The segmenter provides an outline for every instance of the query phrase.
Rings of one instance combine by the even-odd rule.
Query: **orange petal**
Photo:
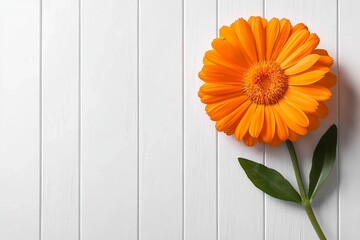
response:
[[[246,63],[248,67],[251,63],[252,65],[252,60],[244,53],[244,49],[241,45],[238,38],[235,30],[234,27],[223,26],[220,30],[220,37],[226,41],[235,49],[236,49],[236,54],[241,58],[242,62],[246,62]]]
[[[207,64],[203,66],[202,71],[207,75],[213,75],[211,74],[218,75],[226,75],[238,77],[243,77],[246,72],[239,69],[236,69],[236,70],[225,67],[218,65],[209,65]]]
[[[255,146],[257,142],[257,138],[252,137],[248,132],[243,138],[243,140],[245,144],[246,145],[250,147],[254,146],[254,144]]]
[[[272,18],[269,22],[267,27],[266,30],[266,59],[269,60],[270,60],[272,51],[280,31],[280,27],[279,20],[276,18]]]
[[[262,18],[258,17],[255,17],[253,22],[252,22],[251,26],[255,41],[257,52],[258,60],[260,61],[265,59],[266,52],[265,51],[265,30],[262,23]]]
[[[278,113],[284,121],[288,128],[294,131],[299,134],[304,135],[307,133],[306,127],[300,126],[296,120],[294,116],[295,115],[290,114],[287,112],[287,108],[285,108],[279,104],[281,101],[279,103],[274,105],[274,107]]]
[[[251,136],[257,138],[260,134],[263,127],[264,119],[264,105],[258,105],[251,121],[251,123],[249,127],[249,132]]]
[[[280,27],[280,31],[273,48],[271,56],[271,60],[275,60],[278,56],[278,55],[287,41],[290,34],[291,29],[291,25],[289,20],[287,19],[282,19],[279,21]]]
[[[251,104],[247,111],[241,120],[236,128],[235,132],[235,136],[238,141],[240,141],[248,131],[250,124],[256,109],[257,105],[258,104]]]
[[[325,74],[324,78],[323,78],[316,83],[316,84],[321,85],[325,87],[330,88],[336,85],[336,77],[337,79],[336,75],[330,72],[329,72]]]
[[[268,105],[266,105],[264,111],[264,122],[262,131],[260,135],[260,138],[265,142],[270,143],[272,140],[275,134],[276,124],[275,118],[273,113],[272,106]]]
[[[275,118],[276,126],[276,134],[281,141],[286,141],[284,140],[288,139],[289,134],[289,130],[280,114],[279,113],[272,105],[270,109],[271,109]]]
[[[237,50],[230,45],[226,40],[217,38],[213,40],[212,45],[213,49],[214,49],[226,60],[239,66],[239,68],[243,68],[244,71],[245,69],[248,65],[245,60],[244,60],[240,54],[238,54]]]
[[[325,72],[318,70],[314,70],[316,71],[307,72],[297,75],[295,75],[289,76],[288,81],[289,85],[308,85],[316,82],[323,78],[326,73],[327,72]]]
[[[292,121],[293,122],[302,127],[306,127],[309,125],[309,121],[305,113],[300,109],[288,101],[288,102],[283,99],[278,102],[278,103],[280,107]]]
[[[234,23],[234,25],[238,38],[242,47],[242,49],[251,60],[253,64],[254,63],[258,61],[257,56],[256,46],[254,36],[250,27],[247,22],[243,19],[241,18]]]
[[[230,61],[230,60],[225,58],[216,51],[214,50],[210,50],[205,53],[205,58],[209,60],[211,62],[217,65],[234,70],[239,70],[239,71],[243,70],[243,66],[240,65],[235,62]]]
[[[235,49],[239,52],[241,52],[240,44],[237,36],[236,33],[231,27],[228,26],[224,26],[220,28],[219,32],[220,38],[224,39]]]
[[[300,136],[302,135],[298,134],[290,129],[289,130],[289,140],[291,140],[293,142],[297,141],[299,137],[302,137]]]
[[[290,54],[294,52],[295,50],[296,49],[304,43],[309,36],[309,31],[305,29],[293,33],[292,35],[291,35],[276,59],[277,64],[281,64],[284,60],[290,56]]]
[[[198,74],[199,78],[205,82],[210,83],[227,83],[237,85],[235,84],[240,84],[240,82],[242,78],[234,76],[226,75],[207,74],[206,74],[202,71]]]
[[[280,65],[283,69],[285,69],[292,66],[298,62],[300,60],[311,53],[316,47],[319,43],[319,38],[315,35],[317,37],[309,41],[308,39],[303,45],[302,45],[298,48],[292,53],[291,53],[289,57],[284,60]]]
[[[321,55],[325,55],[328,56],[328,52],[324,49],[316,49],[312,52],[315,54]]]
[[[324,102],[319,102],[319,105],[317,110],[315,114],[318,117],[323,118],[327,116],[329,112],[329,110],[327,106]]]
[[[207,114],[210,116],[211,120],[216,121],[220,120],[232,112],[236,109],[247,100],[247,96],[239,96],[241,97],[226,100],[221,102],[210,104],[207,105],[205,109],[206,109]]]
[[[247,111],[249,107],[252,103],[251,101],[247,100],[236,109],[232,112],[216,123],[216,130],[224,132],[229,135],[234,133],[236,128],[243,117],[244,115]]]
[[[320,55],[320,57],[316,64],[319,65],[328,66],[326,67],[331,67],[333,65],[334,61],[332,57],[328,56]]]
[[[287,76],[297,74],[306,70],[313,66],[318,60],[320,57],[319,55],[315,54],[311,54],[307,56],[298,61],[296,64],[291,67],[286,69],[284,72]]]
[[[265,30],[266,28],[268,24],[268,23],[267,19],[263,18],[260,19],[262,19],[262,23]]]
[[[198,95],[201,99],[201,103],[202,102],[205,104],[211,104],[230,99],[239,97],[242,94],[236,93],[225,95],[214,96],[205,94],[200,91],[199,90]]]
[[[308,30],[307,26],[306,25],[302,23],[299,23],[295,25],[291,30],[291,34],[293,34],[298,31],[302,30],[306,29],[304,30]]]
[[[312,131],[313,131],[319,127],[320,123],[318,117],[315,116],[311,114],[308,115],[309,120],[309,124],[308,129]]]
[[[322,65],[325,66],[330,67],[332,66],[334,62],[333,58],[331,58],[326,50],[322,49],[316,49],[312,52],[315,54],[321,55],[320,56],[320,58],[316,64],[318,65]]]
[[[255,16],[250,16],[247,22],[248,22],[248,23],[251,27],[257,17]]]
[[[242,86],[240,85],[221,84],[215,83],[204,83],[200,88],[200,92],[204,93],[203,94],[216,96],[217,95],[229,95],[235,93],[239,93],[240,96],[242,91]]]
[[[305,94],[288,90],[286,94],[284,99],[291,102],[299,108],[305,112],[315,112],[317,109],[319,104],[318,103],[315,99]]]
[[[274,147],[279,146],[280,146],[283,141],[279,139],[280,138],[276,135],[274,135],[273,140],[272,138],[271,142],[269,142],[270,145]]]
[[[319,41],[319,36],[318,38],[317,34],[313,33],[311,33],[306,41],[306,42]]]
[[[328,73],[326,72],[330,72],[330,68],[325,66],[317,65],[317,64],[316,62],[313,66],[303,72],[306,72],[318,70]]]
[[[331,91],[327,88],[320,85],[318,85],[312,84],[314,85],[300,86],[290,86],[287,88],[297,92],[303,93],[312,97],[316,100],[321,101],[325,101],[329,99],[332,95]]]

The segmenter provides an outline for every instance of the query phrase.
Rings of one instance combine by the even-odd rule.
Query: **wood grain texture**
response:
[[[339,232],[339,240],[354,239],[359,236],[360,222],[360,208],[359,204],[360,200],[360,177],[359,173],[360,167],[359,155],[360,135],[360,127],[359,123],[360,117],[359,107],[360,101],[360,84],[359,80],[360,68],[360,61],[359,57],[360,53],[360,48],[359,44],[360,38],[360,32],[356,25],[357,25],[360,19],[359,13],[360,7],[360,3],[356,1],[350,1],[340,0],[339,3],[339,65],[339,78],[338,82],[339,94],[339,123],[340,133],[339,156]]]
[[[216,36],[217,28],[216,24],[217,8],[216,0],[208,1],[210,0],[199,1],[185,0],[184,18],[185,22],[184,29],[184,107],[184,159],[185,163],[184,172],[184,239],[189,240],[197,240],[201,239],[212,240],[216,240],[217,234],[217,149],[216,132],[213,123],[206,114],[204,110],[205,105],[201,103],[197,93],[200,87],[203,83],[198,77],[198,73],[202,67],[202,59],[205,52],[209,47],[211,39]]]
[[[163,240],[167,239],[178,240],[182,239],[183,229],[183,180],[182,176],[183,156],[183,81],[182,76],[183,72],[182,59],[183,47],[182,36],[182,0],[167,1],[159,0],[140,0],[140,10],[139,29],[140,33],[139,52],[140,122],[140,144],[139,148],[140,154],[140,239],[153,240]]]
[[[137,2],[132,0],[120,1],[110,0],[81,1],[81,142],[81,239],[94,240],[137,239]]]
[[[1,194],[0,201],[0,239],[13,240],[20,240],[24,239],[33,240],[39,239],[40,205],[40,194],[39,190],[40,176],[40,6],[37,0],[0,1],[0,190]]]
[[[264,200],[263,193],[252,185],[238,163],[238,157],[242,157],[263,163],[264,147],[261,143],[252,148],[247,147],[241,142],[237,142],[233,136],[229,137],[222,133],[219,133],[219,167],[218,171],[219,179],[219,240],[236,239],[262,239],[264,234],[263,213]],[[224,25],[229,25],[240,17],[247,19],[253,15],[262,15],[263,11],[263,0],[249,1],[219,0],[219,28]]]
[[[316,32],[321,40],[318,48],[325,48],[337,63],[337,7],[336,0],[307,1],[267,0],[265,12],[267,18],[278,17],[284,17],[290,19],[293,25],[300,22],[305,23],[309,28],[310,32]],[[266,239],[317,239],[316,234],[311,225],[304,210],[292,204],[279,201],[270,197],[266,197]],[[336,167],[314,201],[313,205],[315,213],[324,231],[329,239],[337,239],[337,171]],[[327,105],[329,106],[330,112],[327,118],[321,120],[320,127],[295,143],[304,182],[307,187],[313,151],[322,134],[327,130],[330,125],[337,122],[337,92],[336,88],[332,88],[333,96]],[[281,172],[298,189],[296,183],[290,159],[284,143],[281,147],[276,148],[266,147],[266,163],[269,167],[274,168]],[[336,63],[332,69],[336,74]],[[326,5],[326,12],[322,9]]]
[[[73,240],[78,239],[79,201],[79,104],[79,2],[70,0],[64,1],[44,0],[42,10],[42,41],[43,45],[42,56],[42,71],[43,131],[43,163],[42,178],[43,182],[42,201],[42,240]]]

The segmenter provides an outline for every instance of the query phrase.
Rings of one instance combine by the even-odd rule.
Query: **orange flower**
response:
[[[198,76],[205,82],[198,91],[202,102],[206,104],[206,111],[212,120],[216,121],[216,129],[230,135],[234,134],[238,141],[243,140],[246,145],[252,146],[259,142],[264,142],[276,146],[287,140],[296,141],[299,137],[307,134],[308,130],[315,130],[319,125],[319,118],[325,117],[328,113],[328,109],[324,102],[331,98],[332,92],[328,89],[336,84],[336,76],[329,71],[334,61],[328,54],[326,50],[316,48],[319,42],[318,35],[309,32],[307,27],[302,23],[292,26],[289,20],[273,18],[269,22],[265,19],[260,17],[252,17],[247,21],[241,18],[229,26],[225,26],[220,29],[220,37],[213,40],[212,44],[213,50],[207,51],[203,61],[204,65]]]

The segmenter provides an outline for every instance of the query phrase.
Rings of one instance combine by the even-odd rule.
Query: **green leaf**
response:
[[[255,186],[264,192],[275,198],[282,199],[280,200],[290,201],[301,204],[301,198],[299,194],[293,187],[280,173],[273,169],[267,167],[261,164],[242,158],[238,158],[240,164],[249,178]]]
[[[309,192],[308,195],[310,202],[314,197],[323,184],[333,168],[336,156],[337,134],[337,129],[336,125],[332,125],[322,137],[319,142],[315,149],[312,162],[312,166],[310,174]]]

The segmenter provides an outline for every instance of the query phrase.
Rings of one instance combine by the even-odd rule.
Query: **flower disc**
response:
[[[288,87],[288,78],[280,67],[276,62],[270,61],[262,61],[251,66],[244,76],[243,87],[244,94],[254,103],[259,104],[267,105],[271,105],[277,103],[285,94]]]

